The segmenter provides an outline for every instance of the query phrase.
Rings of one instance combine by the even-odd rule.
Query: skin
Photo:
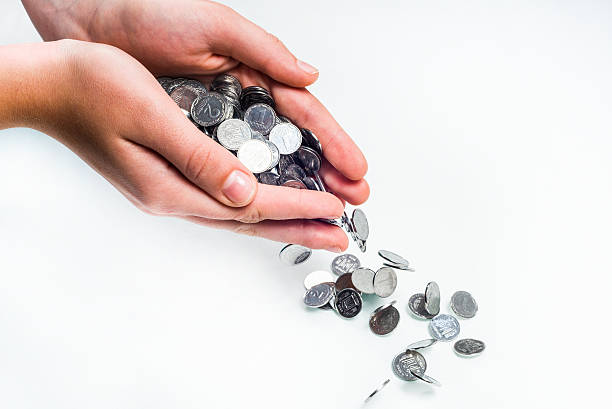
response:
[[[346,249],[349,241],[340,228],[307,219],[340,217],[344,202],[362,204],[369,196],[369,186],[363,178],[368,168],[362,153],[320,102],[304,88],[318,78],[317,70],[294,57],[278,39],[223,5],[209,1],[187,0],[166,1],[160,0],[22,0],[42,38],[51,43],[2,48],[3,82],[1,127],[29,126],[51,135],[70,148],[101,174],[138,207],[151,214],[181,217],[208,226],[337,252]],[[277,103],[279,113],[290,118],[299,126],[312,129],[321,141],[325,157],[321,175],[333,194],[257,184],[255,179],[235,157],[198,131],[165,93],[152,75],[189,76],[207,82],[220,72],[229,72],[239,78],[244,86],[259,85],[270,90]],[[246,179],[251,193],[242,200],[234,201],[225,188],[230,175],[237,171]],[[35,99],[44,101],[40,107],[31,107],[5,95],[23,94],[24,101]],[[13,83],[23,78],[25,71],[33,82],[29,90]],[[40,66],[49,71],[46,77],[39,77]],[[69,37],[82,41],[52,41]]]

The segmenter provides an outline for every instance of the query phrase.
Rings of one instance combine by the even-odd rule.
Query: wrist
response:
[[[23,5],[37,30],[45,42],[68,38],[89,41],[91,40],[88,28],[91,24],[102,3],[107,3],[109,1],[96,0],[22,0]]]

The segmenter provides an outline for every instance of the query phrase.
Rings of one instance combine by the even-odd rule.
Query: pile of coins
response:
[[[195,79],[162,77],[158,78],[158,82],[196,127],[235,155],[257,178],[259,183],[320,191],[328,191],[319,174],[323,155],[321,143],[312,131],[305,128],[299,128],[287,118],[276,113],[274,99],[268,90],[257,86],[251,86],[243,89],[239,80],[230,74],[221,74],[212,80],[209,88]],[[369,229],[367,218],[361,209],[355,209],[350,219],[345,212],[339,220],[320,220],[345,229],[361,250],[365,252]]]

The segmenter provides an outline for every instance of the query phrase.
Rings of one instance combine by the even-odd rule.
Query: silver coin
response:
[[[374,283],[375,272],[373,270],[366,268],[361,268],[361,267],[354,270],[352,274],[352,281],[356,288],[363,293],[368,294],[372,294],[375,292]]]
[[[169,94],[171,98],[188,117],[191,117],[191,108],[195,100],[201,95],[207,95],[207,90],[199,81],[193,80],[188,80],[183,82]]]
[[[332,284],[335,280],[335,278],[330,272],[323,270],[317,270],[310,273],[305,277],[304,282],[304,287],[307,289],[311,288],[316,285],[323,283],[327,283],[331,282]]]
[[[436,386],[442,386],[440,382],[429,376],[423,373],[419,373],[416,371],[412,371],[411,369],[411,374],[418,379],[427,383],[432,384]]]
[[[361,240],[356,240],[358,247],[362,253],[365,253],[367,248],[366,246],[366,242]]]
[[[388,267],[381,267],[375,274],[373,282],[375,294],[383,298],[390,296],[395,290],[397,286],[397,276],[395,272],[392,268]]]
[[[296,153],[299,160],[305,170],[312,174],[312,173],[319,172],[321,165],[321,158],[319,154],[314,150],[308,147],[301,146]]]
[[[386,250],[379,250],[378,252],[379,256],[391,263],[393,264],[400,265],[409,265],[409,261],[404,258],[401,256],[393,252]]]
[[[371,398],[382,390],[390,381],[390,379],[387,379],[378,387],[366,398],[364,402],[367,403]]]
[[[285,263],[289,265],[295,265],[300,264],[307,260],[312,254],[312,250],[306,247],[296,244],[289,244],[282,248],[279,254],[279,258]]]
[[[264,172],[257,175],[258,181],[263,184],[274,185],[278,185],[279,183],[279,176],[271,172]]]
[[[395,375],[399,378],[405,381],[413,381],[417,379],[413,374],[422,374],[426,371],[427,365],[425,358],[418,352],[414,350],[408,350],[397,355],[392,362],[392,368]]]
[[[320,142],[313,132],[307,129],[303,128],[302,127],[301,131],[303,138],[304,145],[305,145],[313,149],[320,155],[322,155],[322,147]]]
[[[333,298],[334,294],[334,289],[332,284],[326,283],[318,284],[307,290],[304,296],[304,302],[307,306],[315,308],[319,308],[325,306]]]
[[[288,155],[297,151],[301,144],[302,138],[300,131],[296,126],[290,123],[285,123],[283,122],[273,127],[269,135],[269,140],[275,144],[278,148],[280,153],[284,155]]]
[[[264,135],[257,131],[255,131],[251,129],[252,135],[252,139],[257,139],[263,141],[267,141],[267,140]]]
[[[435,282],[431,282],[427,284],[425,292],[425,310],[431,315],[435,315],[439,314],[440,310],[440,292],[438,284]]]
[[[424,308],[425,304],[425,295],[422,293],[418,293],[411,296],[409,300],[408,305],[410,310],[416,317],[426,319],[430,319],[435,316],[429,314]]]
[[[253,173],[261,173],[270,170],[272,162],[272,153],[265,141],[255,139],[251,139],[243,143],[238,150],[237,155],[238,159]]]
[[[276,123],[276,115],[273,109],[268,104],[258,103],[250,106],[244,113],[244,119],[253,130],[259,132],[264,135],[268,135],[275,125]]]
[[[306,172],[299,165],[295,164],[291,164],[284,169],[283,174],[292,179],[299,180],[303,180],[306,176]]]
[[[302,182],[298,180],[292,179],[282,181],[282,178],[281,181],[281,186],[289,187],[297,189],[307,189],[306,185]]]
[[[409,350],[415,350],[424,349],[429,347],[435,344],[438,340],[431,338],[431,339],[427,339],[415,342],[407,346],[408,351]]]
[[[339,276],[348,273],[353,273],[356,268],[360,267],[360,263],[359,259],[355,256],[351,254],[343,254],[336,257],[332,260],[331,267],[332,272]]]
[[[429,325],[429,329],[432,336],[436,339],[442,341],[449,341],[455,338],[459,335],[460,329],[460,325],[456,318],[450,315],[445,314],[441,314],[431,319]]]
[[[206,127],[216,125],[222,122],[226,117],[228,109],[228,104],[224,96],[218,93],[211,92],[205,95],[199,95],[193,103],[191,107],[191,116],[195,122],[202,126]]]
[[[272,154],[272,160],[270,168],[271,169],[275,167],[279,164],[280,154],[277,147],[272,143],[266,140],[267,141],[265,141]]]
[[[415,270],[408,265],[406,264],[396,264],[388,262],[383,262],[383,265],[386,266],[397,269],[402,270],[414,272]]]
[[[369,235],[369,226],[367,218],[364,212],[360,209],[354,209],[351,219],[352,224],[357,238],[363,241],[366,241]]]
[[[465,318],[471,318],[475,316],[478,310],[478,306],[475,300],[469,292],[463,291],[457,291],[452,295],[451,300],[451,309],[459,316]]]
[[[237,151],[246,142],[252,139],[252,133],[247,123],[239,119],[228,119],[221,123],[218,127],[216,132],[219,143],[228,150]],[[266,149],[269,153],[269,150],[266,146]],[[262,143],[264,142],[258,141]]]
[[[485,347],[485,343],[479,340],[466,338],[467,339],[462,339],[455,342],[454,347],[455,352],[463,356],[472,356],[477,355],[484,351]]]
[[[370,315],[369,325],[370,329],[377,335],[386,335],[393,331],[397,327],[400,317],[399,311],[392,305],[397,301],[393,301],[378,308]]]

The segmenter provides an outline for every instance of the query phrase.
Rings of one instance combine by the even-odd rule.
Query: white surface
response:
[[[141,214],[107,183],[60,144],[29,129],[0,132],[0,405],[4,408],[354,408],[387,377],[393,380],[368,408],[495,408],[515,406],[574,407],[591,399],[602,402],[609,359],[605,338],[610,284],[612,139],[611,134],[612,10],[609,2],[455,2],[233,1],[229,4],[283,39],[299,56],[321,68],[321,80],[312,88],[364,149],[369,159],[372,197],[364,207],[373,229],[364,264],[375,267],[381,263],[374,251],[383,246],[411,259],[418,272],[400,272],[397,298],[402,315],[398,329],[388,337],[378,338],[367,330],[368,313],[380,302],[367,302],[365,312],[352,321],[341,320],[329,311],[306,311],[301,303],[302,281],[307,272],[328,267],[333,255],[317,251],[307,264],[290,269],[275,259],[281,245]],[[484,339],[488,348],[479,359],[459,359],[448,344],[440,344],[427,351],[428,373],[444,383],[441,389],[396,380],[390,369],[390,361],[406,344],[427,337],[426,324],[408,317],[405,304],[412,293],[422,290],[429,279],[439,282],[445,304],[455,289],[471,290],[481,307],[475,319],[462,321],[462,335]],[[0,41],[6,43],[38,40],[18,1],[4,2],[0,19]]]

